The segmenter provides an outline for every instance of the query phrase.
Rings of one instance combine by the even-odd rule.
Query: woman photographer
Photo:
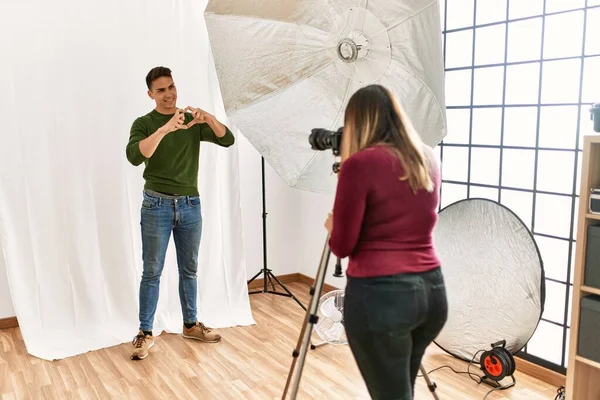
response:
[[[342,163],[333,210],[324,224],[330,234],[329,243],[332,253],[341,258],[349,257],[344,305],[344,324],[350,347],[372,399],[413,399],[415,381],[425,350],[441,331],[447,319],[447,302],[445,286],[439,260],[433,242],[432,232],[437,221],[437,209],[439,198],[440,173],[432,149],[423,143],[393,95],[381,85],[371,85],[361,89],[352,96],[346,109],[341,148]]]

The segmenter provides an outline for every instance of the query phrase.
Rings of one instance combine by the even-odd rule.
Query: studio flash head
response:
[[[600,103],[595,103],[590,110],[591,116],[591,120],[594,121],[594,131],[596,132],[600,132]]]
[[[341,127],[336,131],[331,131],[326,129],[320,128],[312,129],[309,138],[309,142],[313,150],[322,151],[326,150],[331,149],[335,156],[339,156],[341,149],[341,142],[343,127]]]

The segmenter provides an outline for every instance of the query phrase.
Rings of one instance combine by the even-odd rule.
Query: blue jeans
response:
[[[159,294],[160,279],[165,261],[166,252],[172,232],[174,240],[177,256],[179,279],[179,294],[184,323],[195,323],[197,316],[197,277],[198,255],[202,229],[201,205],[199,197],[184,196],[173,199],[153,196],[144,191],[141,212],[141,224],[143,271],[140,287],[139,298],[140,306],[139,311],[140,329],[147,331],[152,330]]]
[[[359,279],[348,277],[344,301],[344,323],[348,342],[371,397],[376,400],[412,400],[414,395],[414,385],[425,350],[441,331],[447,320],[448,308],[445,285],[441,269],[437,268],[428,272]]]

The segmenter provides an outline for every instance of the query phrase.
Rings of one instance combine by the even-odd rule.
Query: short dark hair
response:
[[[168,67],[159,66],[150,70],[146,77],[146,83],[149,90],[151,90],[151,88],[153,81],[161,77],[165,77],[172,78],[171,71]]]

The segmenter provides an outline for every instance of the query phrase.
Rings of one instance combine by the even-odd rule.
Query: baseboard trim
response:
[[[309,286],[314,285],[315,279],[300,273],[294,273],[281,275],[276,276],[279,281],[284,284],[287,284],[296,282],[305,284]],[[258,279],[258,278],[248,284],[248,289],[252,291],[259,290],[264,288],[264,278]],[[330,285],[323,282],[323,287],[322,294],[335,290],[339,290],[340,289]],[[278,291],[282,291],[280,287],[278,288],[277,282],[273,278],[273,283]],[[272,289],[271,285],[267,286]]]
[[[279,281],[284,284],[287,284],[295,282],[300,282],[300,273],[291,273],[293,274],[278,275],[276,276]],[[264,288],[264,279],[262,278],[258,279],[258,278],[248,284],[248,290],[258,290]],[[277,281],[273,280],[272,280],[277,289]],[[268,286],[269,289],[269,283]]]
[[[8,318],[0,319],[0,330],[18,327],[18,321],[16,317],[10,317]]]

